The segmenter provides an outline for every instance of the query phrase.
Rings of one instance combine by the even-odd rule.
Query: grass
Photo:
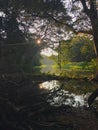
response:
[[[92,79],[96,76],[96,72],[97,70],[95,64],[94,66],[92,62],[70,62],[65,65],[61,67],[60,74],[61,76],[65,76],[69,78],[74,78],[79,79],[83,78]]]
[[[77,69],[82,70],[88,70],[93,71],[95,69],[95,65],[94,67],[93,63],[89,62],[71,62],[69,63],[65,64],[67,65],[62,66],[62,68],[66,69],[70,69],[79,70]]]
[[[95,64],[92,62],[70,62],[66,63],[67,64],[61,66],[61,70],[57,64],[55,64],[51,66],[51,70],[48,71],[50,72],[42,72],[48,75],[50,74],[51,75],[57,75],[62,77],[66,77],[74,79],[82,79],[80,78],[92,79],[96,77],[97,67],[96,68],[97,64]],[[47,67],[47,65],[43,65],[43,64],[40,66],[36,66],[35,69],[42,69]]]

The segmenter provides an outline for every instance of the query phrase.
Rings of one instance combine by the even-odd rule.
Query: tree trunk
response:
[[[90,8],[89,10],[87,3],[86,4],[86,0],[80,0],[82,4],[85,14],[90,18],[93,32],[93,36],[95,47],[96,58],[97,56],[98,58],[98,15],[97,6],[95,5],[97,5],[96,1],[92,0],[89,0]]]
[[[93,35],[94,45],[96,57],[96,61],[98,64],[98,17],[94,18],[91,18],[91,22],[93,31]],[[96,75],[95,79],[98,80],[98,66],[96,69]]]
[[[91,21],[93,32],[93,36],[95,48],[96,57],[98,58],[98,17],[97,19],[93,18],[92,17]]]
[[[98,16],[97,5],[96,1],[92,0],[89,0],[90,8],[88,7],[87,2],[86,0],[80,0],[82,4],[85,14],[90,18],[91,22],[92,29],[93,31],[93,35],[94,45],[96,57],[97,61],[98,61]],[[98,80],[98,70],[96,70],[96,77]]]

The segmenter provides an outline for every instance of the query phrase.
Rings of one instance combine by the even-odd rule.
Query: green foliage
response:
[[[61,54],[60,53],[59,51],[59,55],[61,55],[61,62],[62,60],[62,65],[66,63],[67,61],[76,62],[86,61],[87,62],[92,60],[95,56],[94,48],[94,44],[93,41],[88,38],[84,36],[77,36],[75,37],[70,41],[63,43],[61,43]]]
[[[95,78],[97,74],[98,67],[96,66],[98,66],[98,62],[95,62],[97,61],[93,59],[91,62],[69,62],[65,64],[67,65],[63,65],[60,70],[60,74],[62,77],[66,77],[74,79],[86,79],[91,80]]]
[[[49,58],[53,60],[55,63],[56,64],[58,64],[58,61],[57,56],[53,55],[52,54]]]
[[[73,56],[72,61],[79,61],[77,62],[84,61],[91,61],[91,59],[95,57],[94,46],[94,45],[93,41],[88,38],[84,36],[80,37],[82,36],[78,37],[75,37],[73,38],[71,43],[72,47],[70,51],[71,51],[71,55]]]
[[[67,70],[69,69],[65,70],[67,69],[62,69],[60,75],[61,77],[65,77],[73,79],[84,79],[91,80],[95,78],[96,77],[95,73],[91,73],[93,72],[89,70],[81,70],[71,69]]]

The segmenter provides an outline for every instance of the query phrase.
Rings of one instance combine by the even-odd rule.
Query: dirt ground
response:
[[[90,130],[88,129],[93,130],[98,130],[98,113],[93,111],[90,109],[85,107],[84,109],[84,107],[78,108],[65,107],[65,109],[60,107],[55,110],[43,112],[40,116],[39,114],[39,122],[36,122],[36,126],[40,126],[40,129],[47,130]]]

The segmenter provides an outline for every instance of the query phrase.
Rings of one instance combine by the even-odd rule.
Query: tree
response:
[[[71,61],[78,62],[85,61],[83,62],[90,61],[95,57],[95,55],[93,45],[93,41],[88,38],[84,36],[76,36],[78,37],[74,37],[71,42],[71,44],[70,42],[71,46],[69,50],[71,50],[69,52],[69,56],[71,60]]]
[[[97,5],[97,1],[95,0],[73,0],[69,1],[65,0],[63,3],[61,0],[46,0],[48,1],[42,0],[38,0],[36,1],[32,0],[26,1],[28,0],[22,0],[18,1],[14,0],[4,0],[6,1],[1,0],[0,3],[0,10],[2,15],[0,15],[0,37],[2,42],[3,40],[3,43],[11,43],[18,42],[22,43],[23,42],[27,42],[29,37],[30,33],[29,29],[32,28],[36,33],[31,35],[35,40],[38,36],[45,40],[46,43],[48,43],[51,41],[52,45],[55,40],[58,36],[59,35],[55,35],[58,31],[60,35],[64,37],[69,34],[65,33],[65,31],[73,31],[74,33],[85,32],[83,33],[88,33],[93,35],[94,42],[96,50],[96,56],[98,52],[98,42],[97,44],[98,38],[98,18]],[[40,21],[40,25],[38,27],[38,21]],[[57,26],[60,30],[60,31],[56,29]],[[50,34],[50,32],[53,32],[53,35]],[[38,32],[41,30],[41,33]],[[48,42],[47,41],[49,38]]]
[[[92,60],[94,57],[95,59],[95,55],[93,45],[93,40],[91,40],[87,37],[85,35],[83,36],[76,36],[71,39],[72,40],[66,41],[61,42],[60,49],[61,52],[57,53],[60,55],[62,65],[65,65],[67,61],[68,62],[88,62]]]
[[[96,0],[92,0],[88,1],[89,3],[87,6],[86,0],[80,0],[81,2],[85,13],[89,18],[91,22],[93,33],[93,37],[96,49],[96,54],[98,58],[98,16],[97,5],[97,1]]]
[[[10,0],[4,0],[6,1],[1,0],[0,3],[0,10],[1,14],[0,19],[0,37],[2,41],[8,43],[19,42],[23,42],[27,40],[28,38],[29,27],[30,28],[34,25],[31,23],[33,23],[35,19],[40,20],[39,18],[44,19],[49,19],[48,17],[48,13],[52,14],[57,15],[63,7],[62,2],[61,4],[60,0],[47,1],[41,0],[33,1],[35,0],[28,0],[30,1],[22,0],[19,1],[15,0],[16,1]]]
[[[33,26],[32,25],[33,21],[37,18],[38,20],[43,19],[43,20],[48,19],[46,20],[51,21],[52,24],[57,24],[52,21],[58,22],[57,23],[65,25],[66,27],[76,33],[81,31],[82,32],[93,34],[95,46],[96,48],[96,52],[98,51],[98,47],[97,43],[98,39],[98,30],[97,26],[98,22],[97,3],[97,1],[95,0],[73,0],[68,2],[68,1],[65,0],[63,3],[61,0],[51,0],[53,1],[47,0],[49,1],[41,0],[33,1],[35,0],[29,0],[28,2],[25,0],[16,1],[10,0],[4,0],[6,1],[1,0],[0,3],[0,9],[3,14],[0,18],[0,30],[1,34],[0,37],[4,39],[9,39],[9,40],[13,38],[19,34],[23,37],[21,40],[27,39],[28,34],[25,34],[28,32],[28,28]],[[45,24],[44,26],[40,26],[41,29],[45,28]],[[87,28],[88,25],[90,27],[88,31]],[[82,8],[79,2],[81,2],[83,9]],[[91,23],[90,25],[89,23],[89,19]],[[82,30],[81,28],[84,26],[84,27]],[[87,21],[87,25],[86,27],[86,23]],[[49,21],[48,25],[50,23]],[[80,25],[81,22],[81,27]]]
[[[69,5],[69,8],[70,8],[69,11],[74,19],[73,19],[72,30],[76,33],[80,32],[87,33],[93,35],[93,38],[95,46],[96,55],[98,58],[98,10],[97,12],[98,2],[95,0],[72,0]],[[64,6],[67,8],[68,8],[68,7]],[[67,1],[66,2],[67,4]]]
[[[1,70],[5,70],[5,67],[7,71],[17,68],[17,63],[18,65],[18,67],[22,67],[21,69],[25,70],[24,71],[29,70],[31,71],[32,66],[40,65],[40,54],[41,46],[37,45],[35,40],[35,36],[32,35],[32,38],[29,32],[29,29],[33,27],[33,26],[32,22],[35,20],[38,19],[39,21],[38,17],[42,17],[44,14],[44,17],[48,17],[43,13],[45,13],[47,8],[49,9],[47,10],[51,12],[54,10],[55,12],[57,8],[53,8],[57,5],[58,7],[59,1],[60,0],[48,2],[48,4],[42,0],[37,1],[31,0],[29,0],[29,2],[26,0],[19,0],[21,1],[14,0],[16,1],[10,0],[4,0],[6,1],[1,0],[0,3],[0,42],[1,48],[0,52],[1,56]],[[30,36],[32,40],[30,42]],[[25,46],[25,43],[29,43],[27,44]],[[39,31],[36,28],[37,32]],[[23,42],[23,46],[21,45]],[[32,19],[34,18],[34,20]]]

